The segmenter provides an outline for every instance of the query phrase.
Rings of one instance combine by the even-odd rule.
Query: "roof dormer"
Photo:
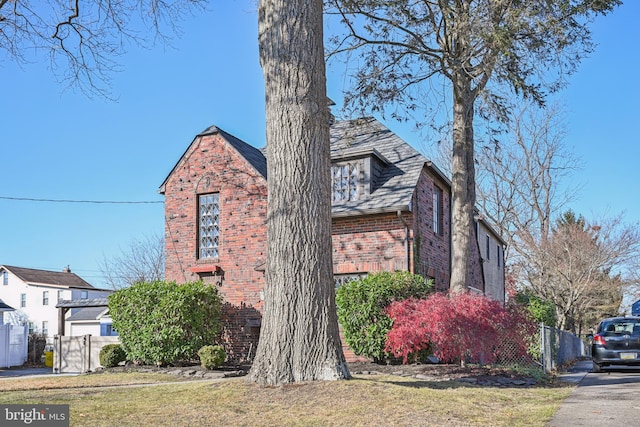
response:
[[[381,176],[382,170],[391,163],[380,153],[374,148],[357,148],[353,149],[341,150],[332,157],[331,175],[332,185],[332,203],[334,204],[360,200],[367,197],[373,193],[377,187],[378,179]]]

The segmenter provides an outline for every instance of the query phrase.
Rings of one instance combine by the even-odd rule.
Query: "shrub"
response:
[[[527,357],[528,341],[535,331],[535,325],[526,315],[514,308],[505,309],[499,302],[484,297],[466,293],[449,297],[445,294],[437,293],[424,300],[409,299],[391,304],[387,312],[394,321],[393,328],[389,331],[386,349],[406,363],[410,355],[432,345],[434,354],[444,362],[459,362],[464,365],[467,361],[481,364],[492,363],[501,358]]]
[[[38,364],[42,363],[41,359],[45,350],[46,346],[47,337],[40,333],[30,333],[28,336],[28,363],[34,364]]]
[[[378,363],[389,357],[389,353],[385,349],[387,334],[393,323],[384,310],[392,301],[400,301],[410,297],[421,298],[429,294],[432,288],[432,283],[428,282],[421,276],[412,274],[408,272],[382,272],[372,274],[360,279],[352,281],[338,288],[336,298],[339,322],[343,329],[345,339],[350,348],[358,355],[372,358]]]
[[[169,364],[180,361],[188,361],[195,358],[199,349],[206,344],[215,341],[221,328],[221,298],[216,287],[199,282],[192,282],[178,285],[174,282],[157,281],[149,283],[143,282],[118,291],[109,296],[109,311],[123,347],[129,359],[146,363]]]
[[[203,368],[208,370],[217,368],[223,364],[226,358],[226,353],[222,346],[216,345],[208,345],[202,347],[198,352],[199,357]]]
[[[554,326],[556,323],[555,306],[552,302],[543,299],[529,292],[518,292],[515,297],[515,302],[525,306],[535,321],[543,323],[546,325]]]
[[[99,358],[101,366],[108,368],[114,367],[123,362],[127,360],[126,354],[121,345],[117,344],[108,344],[103,346],[99,354]]]

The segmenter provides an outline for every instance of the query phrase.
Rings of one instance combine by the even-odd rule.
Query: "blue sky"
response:
[[[117,255],[135,239],[163,232],[163,197],[156,191],[195,135],[213,124],[257,147],[264,146],[264,89],[257,48],[257,19],[252,0],[212,2],[211,11],[182,23],[184,34],[169,47],[158,46],[147,50],[132,47],[119,61],[123,71],[113,75],[113,95],[119,99],[115,102],[89,98],[72,91],[63,92],[42,61],[21,67],[5,61],[0,62],[0,153],[0,264],[56,270],[67,266],[95,286],[105,286],[98,264],[106,257]],[[580,67],[558,99],[566,105],[568,133],[565,143],[584,161],[584,168],[571,178],[584,187],[571,207],[588,218],[623,213],[628,224],[640,221],[640,202],[635,185],[640,182],[640,138],[636,127],[640,94],[636,73],[640,66],[640,25],[640,2],[628,1],[612,15],[598,20],[592,28],[597,49]],[[429,142],[407,127],[386,119],[386,125],[429,157]],[[328,69],[328,95],[340,105],[345,79],[339,70]],[[98,201],[154,202],[141,204],[60,203],[8,200],[1,197]]]

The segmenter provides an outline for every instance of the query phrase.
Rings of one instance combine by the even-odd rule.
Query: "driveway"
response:
[[[547,427],[556,427],[625,426],[638,425],[638,417],[640,413],[640,368],[622,367],[618,369],[607,369],[602,373],[587,373],[570,396],[563,403],[552,419],[548,422]]]
[[[0,368],[0,380],[5,378],[18,377],[40,375],[46,375],[53,374],[52,368],[44,367],[16,367],[12,368]]]

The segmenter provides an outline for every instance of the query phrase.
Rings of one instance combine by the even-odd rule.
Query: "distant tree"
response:
[[[548,239],[527,239],[529,257],[522,267],[527,286],[533,294],[555,305],[556,327],[578,332],[581,324],[597,315],[610,311],[621,302],[623,280],[621,274],[633,259],[640,255],[640,238],[637,225],[627,226],[622,224],[620,218],[616,218],[596,224],[590,224],[582,217],[568,210],[554,225]],[[587,313],[596,313],[592,317]]]
[[[393,116],[402,118],[426,103],[424,99],[429,93],[435,96],[435,104],[450,98],[452,105],[452,259],[451,292],[465,292],[468,285],[471,245],[475,244],[473,222],[476,194],[474,121],[475,115],[506,121],[510,107],[503,89],[543,104],[547,90],[554,91],[564,84],[566,77],[593,48],[589,24],[594,15],[610,13],[621,0],[517,1],[503,0],[441,1],[327,0],[328,13],[339,16],[345,27],[345,32],[332,38],[331,54],[347,61],[352,57],[358,62],[354,68],[352,89],[346,93],[345,102],[358,109],[383,112],[391,106]],[[442,85],[433,81],[436,76],[445,79]]]
[[[258,345],[249,378],[260,385],[278,385],[286,383],[315,380],[335,380],[351,377],[343,353],[338,327],[333,279],[331,227],[329,115],[324,62],[322,0],[261,0],[259,6],[259,47],[266,92],[268,198],[267,215],[267,251],[264,311]]]
[[[514,112],[504,135],[497,137],[498,141],[485,145],[479,152],[477,157],[479,166],[478,181],[478,204],[486,217],[498,230],[507,243],[507,262],[512,266],[528,256],[523,240],[537,237],[545,239],[550,235],[553,220],[576,196],[578,187],[569,185],[562,180],[581,168],[581,162],[566,145],[564,138],[566,133],[562,108],[556,104],[543,108],[531,103],[526,103]]]
[[[206,4],[206,0],[180,0],[168,2],[157,0],[106,0],[102,1],[80,0],[53,0],[32,2],[28,0],[0,0],[0,61],[7,60],[23,65],[41,57],[48,58],[49,66],[53,73],[65,87],[76,86],[85,94],[108,97],[112,73],[120,69],[115,58],[126,52],[127,43],[145,44],[158,38],[166,40],[170,35],[180,33],[176,23],[186,15]]]
[[[108,284],[114,289],[119,289],[130,286],[139,282],[149,282],[160,281],[164,279],[165,265],[165,253],[164,236],[156,234],[147,236],[131,241],[128,247],[122,248],[120,254],[109,257],[104,257],[100,264],[100,269]]]

